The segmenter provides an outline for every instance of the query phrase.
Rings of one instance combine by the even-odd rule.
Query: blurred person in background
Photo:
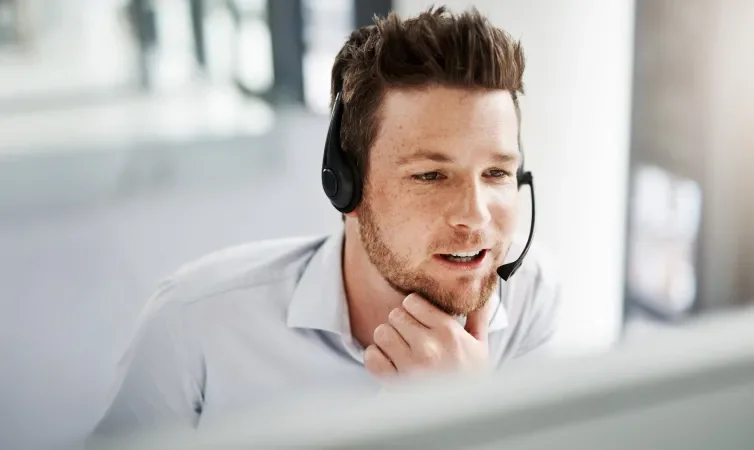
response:
[[[272,404],[280,397],[350,386],[377,390],[399,377],[444,372],[473,372],[491,370],[541,347],[555,333],[559,283],[535,245],[511,280],[499,281],[496,269],[524,248],[514,236],[518,216],[519,176],[523,161],[519,146],[519,97],[523,92],[524,53],[520,43],[473,10],[454,15],[437,7],[405,21],[393,14],[353,32],[337,56],[332,70],[333,140],[342,150],[344,160],[355,177],[344,205],[332,180],[323,175],[323,187],[338,210],[344,213],[344,228],[322,237],[304,237],[257,242],[222,250],[185,265],[161,284],[141,316],[137,334],[121,362],[121,374],[110,406],[94,435],[127,433],[141,427],[176,423],[194,427],[211,417]]]

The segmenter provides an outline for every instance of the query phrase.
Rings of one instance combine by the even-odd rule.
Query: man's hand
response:
[[[464,328],[451,316],[439,309],[417,294],[411,294],[403,301],[403,306],[395,309],[389,315],[389,322],[376,327],[374,334],[374,343],[365,350],[364,359],[367,370],[379,379],[388,380],[398,375],[414,375],[418,373],[459,371],[464,372],[482,370],[488,368],[488,344],[487,340],[488,326],[489,304],[479,311],[469,314]]]

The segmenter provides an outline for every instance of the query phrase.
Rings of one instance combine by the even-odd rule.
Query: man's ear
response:
[[[353,219],[358,218],[358,215],[360,207],[358,205],[354,210],[348,213],[343,214],[343,220],[345,223],[346,217],[353,218]]]

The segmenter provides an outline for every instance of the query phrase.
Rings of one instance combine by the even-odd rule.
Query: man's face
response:
[[[512,98],[508,92],[433,87],[421,90],[390,90],[385,96],[380,114],[381,129],[371,150],[363,201],[357,211],[362,243],[370,260],[392,287],[404,294],[417,292],[450,314],[467,314],[482,307],[497,286],[496,268],[503,263],[515,228],[518,189],[515,175],[520,159],[518,149],[518,122]]]

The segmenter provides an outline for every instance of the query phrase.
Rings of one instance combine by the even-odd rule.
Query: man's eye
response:
[[[415,175],[413,175],[413,178],[420,181],[435,181],[441,179],[442,175],[438,172],[430,172],[421,174]]]
[[[508,172],[503,170],[493,169],[492,169],[487,172],[488,177],[489,176],[495,178],[503,178],[508,176],[511,174]]]

